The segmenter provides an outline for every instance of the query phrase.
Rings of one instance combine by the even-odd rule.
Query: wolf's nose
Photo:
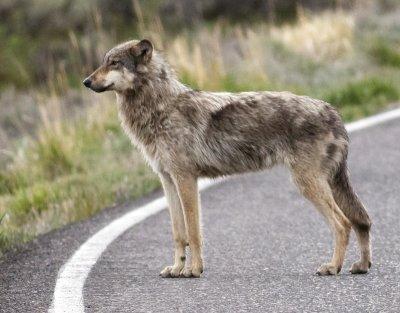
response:
[[[89,78],[86,78],[83,82],[84,86],[90,88],[92,82],[91,81]]]

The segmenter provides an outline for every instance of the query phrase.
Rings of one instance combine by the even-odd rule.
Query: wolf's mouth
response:
[[[96,92],[99,93],[109,90],[114,84],[115,83],[112,83],[104,87],[97,87],[91,86],[91,89]]]

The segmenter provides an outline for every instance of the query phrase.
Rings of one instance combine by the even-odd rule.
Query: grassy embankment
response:
[[[335,105],[347,121],[377,112],[387,104],[398,99],[400,95],[400,56],[399,41],[392,40],[399,34],[399,24],[381,26],[381,19],[377,16],[356,19],[350,14],[335,12],[313,17],[302,16],[295,24],[272,27],[266,24],[258,23],[247,27],[219,22],[179,33],[172,38],[167,35],[158,19],[149,28],[139,25],[139,37],[151,37],[178,71],[182,80],[193,87],[211,90],[241,91],[246,90],[287,90],[324,99]],[[21,137],[7,141],[0,158],[0,253],[47,231],[90,216],[105,207],[143,195],[158,187],[158,181],[145,164],[138,152],[132,148],[119,126],[113,95],[96,95],[85,90],[78,91],[76,96],[82,102],[87,102],[81,113],[66,119],[62,99],[71,86],[77,85],[75,77],[83,77],[82,69],[86,70],[79,55],[85,50],[85,40],[72,32],[69,39],[72,47],[68,57],[75,61],[73,68],[54,68],[55,77],[49,84],[51,93],[38,91],[35,95],[36,119]],[[98,26],[96,35],[102,44],[95,48],[98,53],[97,59],[116,42]],[[21,117],[16,114],[6,124],[18,124]],[[23,107],[24,103],[15,103],[16,108]]]

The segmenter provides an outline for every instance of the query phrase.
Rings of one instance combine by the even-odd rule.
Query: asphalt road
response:
[[[368,209],[373,221],[373,265],[368,275],[352,275],[347,272],[352,262],[358,259],[354,234],[352,236],[344,268],[339,276],[321,277],[314,274],[318,266],[329,260],[332,252],[332,237],[322,218],[312,206],[300,196],[291,181],[287,170],[278,168],[265,172],[234,177],[214,186],[202,193],[205,271],[201,279],[163,279],[158,276],[161,269],[172,262],[173,250],[169,218],[166,210],[147,219],[127,231],[110,245],[92,269],[84,287],[85,312],[400,312],[400,119],[376,126],[351,134],[350,161],[351,179],[356,190]],[[108,209],[91,219],[42,236],[17,253],[9,254],[0,264],[0,312],[46,312],[50,306],[59,269],[80,245],[92,234],[123,213],[160,196],[158,192],[130,205]]]

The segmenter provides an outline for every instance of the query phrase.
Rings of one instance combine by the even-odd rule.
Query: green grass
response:
[[[337,107],[342,114],[345,120],[352,120],[375,113],[385,105],[399,99],[400,95],[400,89],[396,84],[387,79],[373,77],[345,84],[341,87],[326,92],[322,98],[326,101]]]
[[[35,139],[31,139],[28,144],[19,146],[13,160],[0,175],[0,215],[2,219],[0,226],[0,253],[32,238],[37,235],[72,222],[89,217],[105,207],[139,197],[159,187],[159,181],[147,166],[138,152],[134,150],[128,139],[120,127],[117,119],[114,105],[110,104],[106,108],[106,113],[100,114],[98,119],[90,120],[87,116],[72,123],[53,125],[51,129],[42,130]],[[88,114],[99,114],[100,110],[96,109],[88,112]]]
[[[386,42],[382,40],[376,40],[372,45],[370,49],[370,53],[375,60],[380,64],[385,66],[396,67],[400,67],[400,52],[399,50],[394,48],[393,45]]]

